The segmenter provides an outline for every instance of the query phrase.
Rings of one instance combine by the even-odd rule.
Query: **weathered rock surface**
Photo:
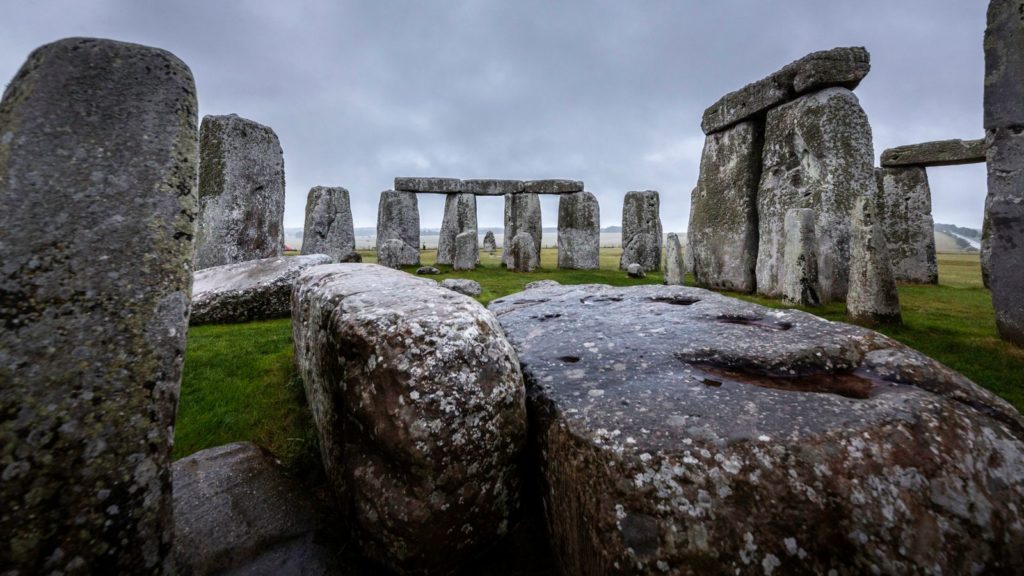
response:
[[[451,178],[413,177],[399,177],[394,180],[395,190],[422,193],[465,193],[483,196],[494,196],[523,193],[534,194],[563,194],[584,191],[584,183],[580,181],[560,179],[537,180],[529,181],[490,179],[475,179],[463,180]]]
[[[503,258],[507,257],[508,263],[507,268],[516,272],[531,272],[539,267],[539,250],[537,250],[532,236],[525,231],[521,231],[513,237],[511,243],[505,250],[503,254]]]
[[[558,267],[562,269],[599,269],[600,231],[600,209],[598,201],[592,193],[586,191],[561,195],[559,199],[558,226]]]
[[[528,283],[524,286],[524,290],[529,290],[539,288],[549,287],[554,286],[562,286],[557,280],[546,279],[542,280],[535,281]]]
[[[881,168],[877,170],[878,183],[877,210],[880,221],[883,225],[888,247],[889,258],[895,278],[899,282],[938,284],[938,276],[930,189],[925,168],[917,166],[894,168]]]
[[[980,263],[983,285],[987,289],[991,289],[989,277],[989,262],[991,254],[991,239],[989,223],[989,207],[992,196],[987,193],[986,198],[982,229],[982,237],[980,243]]]
[[[922,166],[946,166],[985,162],[985,150],[984,139],[968,140],[952,139],[895,147],[882,152],[880,160],[881,167]]]
[[[378,256],[378,263],[382,266],[395,269],[399,269],[407,263],[410,259],[410,247],[400,240],[394,238],[385,241],[379,245],[377,256]]]
[[[644,271],[658,270],[661,264],[662,226],[660,219],[660,204],[658,191],[628,191],[624,199],[622,221],[622,240],[623,252],[620,258],[620,269],[625,270],[632,263],[640,264]]]
[[[996,316],[997,327],[1002,338],[1019,346],[1024,346],[1024,266],[1024,138],[1024,52],[1024,24],[1020,16],[1024,7],[1019,0],[992,0],[989,5],[985,42],[984,126],[986,130],[988,181],[986,212],[989,251],[988,274]]]
[[[866,324],[901,322],[901,312],[897,288],[888,255],[888,249],[884,233],[884,225],[877,212],[874,200],[868,196],[857,199],[852,218],[851,229],[850,283],[847,299],[847,315],[855,321]]]
[[[314,268],[301,275],[293,295],[293,335],[297,362],[318,433],[325,469],[335,496],[349,511],[360,547],[370,556],[401,572],[441,573],[458,564],[505,532],[519,504],[519,458],[526,432],[524,392],[518,360],[494,317],[474,300],[417,277],[370,264],[336,264]]]
[[[330,256],[323,254],[284,256],[243,262],[204,269],[195,273],[193,279],[192,311],[189,324],[245,322],[261,319],[288,317],[291,312],[291,292],[295,281],[302,271],[310,267],[333,262]]]
[[[580,181],[560,179],[543,180],[523,181],[521,189],[521,193],[546,194],[566,194],[580,192],[584,191],[584,183]]]
[[[761,170],[761,150],[763,143],[763,124],[754,122],[743,122],[723,131],[706,136],[701,162],[698,184],[692,195],[687,248],[693,259],[693,274],[698,285],[709,288],[753,293],[756,286],[756,269],[758,246],[757,192]]]
[[[773,297],[781,297],[781,279],[784,243],[784,218],[790,208],[812,208],[817,215],[818,269],[822,303],[845,299],[847,290],[850,217],[855,199],[861,196],[875,196],[877,185],[874,173],[871,127],[856,97],[845,88],[830,88],[801,98],[770,111],[767,118],[762,174],[758,194],[759,248],[756,272],[758,293]]]
[[[283,153],[278,137],[271,128],[232,114],[224,116],[205,116],[202,121],[200,136],[199,216],[196,240],[195,264],[198,269],[282,255],[284,245],[283,218],[285,199],[285,179]]]
[[[416,274],[421,275],[435,275],[441,273],[439,269],[435,267],[431,266],[425,266],[417,269]]]
[[[632,278],[637,278],[637,279],[646,277],[646,273],[641,265],[636,263],[632,263],[627,266],[627,275]]]
[[[702,127],[705,134],[716,132],[749,118],[761,115],[770,109],[785,103],[804,93],[825,88],[838,86],[853,90],[870,71],[870,54],[862,47],[847,47],[815,52],[793,62],[765,78],[724,96],[703,112]]]
[[[463,183],[460,179],[452,178],[424,177],[396,177],[394,180],[394,189],[397,191],[427,193],[459,193],[463,192]]]
[[[502,196],[505,194],[517,193],[522,191],[522,182],[518,180],[471,179],[463,181],[463,192],[477,195],[488,196]]]
[[[446,198],[443,218],[438,240],[436,262],[437,264],[450,265],[454,263],[456,255],[456,238],[459,234],[469,231],[475,236],[477,232],[477,216],[476,197],[471,194],[461,193],[463,194],[449,194]]]
[[[541,489],[556,556],[564,574],[669,574],[912,573],[926,566],[937,573],[1015,573],[1024,568],[1024,419],[1007,403],[923,355],[868,329],[824,320],[803,312],[772,310],[700,289],[666,286],[614,287],[590,285],[538,288],[496,300],[490,306],[516,350],[526,378],[532,440],[543,478]]]
[[[313,575],[341,573],[337,558],[329,547],[315,543],[314,536],[318,526],[315,503],[306,494],[307,490],[288,477],[273,459],[251,443],[239,442],[204,450],[174,462],[173,469],[175,544],[174,551],[176,573],[184,575],[196,575],[230,573],[243,574],[303,574]]]
[[[472,297],[480,296],[482,289],[479,283],[473,280],[465,279],[456,279],[451,278],[443,280],[440,284],[441,287]]]
[[[416,195],[410,192],[392,191],[382,191],[380,198],[378,211],[376,245],[379,255],[383,246],[388,240],[395,239],[402,241],[403,245],[399,247],[393,246],[389,249],[391,253],[395,254],[393,263],[402,266],[419,266],[420,231],[418,205]]]
[[[197,106],[193,77],[187,66],[170,52],[106,39],[68,38],[37,48],[7,86],[0,104],[0,374],[0,574],[164,574],[168,569],[172,538],[170,458],[189,307],[198,167]]]
[[[665,258],[664,279],[666,284],[675,285],[683,285],[685,278],[685,271],[684,252],[676,232],[667,234],[665,249],[666,254]]]
[[[493,254],[497,249],[495,236],[492,231],[487,231],[484,237],[483,242],[483,249]]]
[[[502,262],[507,267],[512,268],[511,259],[511,244],[516,235],[520,232],[524,232],[532,237],[532,247],[535,254],[536,265],[539,265],[542,242],[542,225],[540,201],[537,194],[529,193],[505,195],[503,250]]]
[[[820,306],[818,271],[817,266],[818,257],[817,252],[818,246],[815,228],[816,215],[812,209],[791,209],[786,213],[784,227],[785,241],[782,290],[784,301],[790,304],[806,306]]]
[[[468,230],[457,235],[455,241],[455,257],[452,263],[453,269],[458,271],[467,270],[474,270],[479,260],[479,249],[477,232],[474,228],[473,230]]]
[[[348,190],[342,187],[331,187],[315,186],[308,192],[301,254],[327,254],[336,262],[344,262],[355,254],[355,240],[349,194]]]

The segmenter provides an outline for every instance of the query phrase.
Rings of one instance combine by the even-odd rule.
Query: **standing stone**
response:
[[[926,169],[919,166],[884,168],[877,169],[878,183],[878,198],[877,207],[880,221],[883,225],[894,276],[898,282],[938,284],[938,276],[930,191]]]
[[[440,265],[452,265],[456,257],[456,237],[463,232],[471,232],[475,239],[477,232],[477,208],[475,195],[466,193],[460,194],[447,194],[446,199],[444,213],[438,241],[436,263]]]
[[[688,249],[693,258],[695,279],[698,285],[712,289],[753,292],[756,286],[755,270],[757,261],[758,241],[757,191],[760,176],[763,123],[747,121],[706,137],[701,161],[699,181],[691,200],[691,214],[688,232]]]
[[[454,270],[474,270],[479,260],[479,253],[478,238],[476,230],[468,230],[457,235],[454,242],[455,248],[455,255],[452,265]]]
[[[197,199],[198,150],[196,94],[191,70],[171,53],[151,47],[105,40],[70,37],[36,49],[5,90],[0,113],[0,324],[0,574],[167,574],[172,541],[171,450],[189,308]]]
[[[389,250],[396,254],[394,263],[398,266],[418,266],[420,262],[420,229],[417,197],[415,193],[409,192],[398,192],[389,190],[381,192],[379,204],[376,234],[376,245],[379,259],[382,247],[387,240],[396,239],[402,242],[402,246],[392,246]]]
[[[355,251],[355,241],[349,193],[345,188],[316,186],[308,192],[305,219],[301,255],[326,254],[336,262],[347,261]]]
[[[884,226],[877,213],[873,199],[869,197],[859,197],[856,202],[851,224],[851,236],[850,279],[847,297],[847,314],[855,322],[868,324],[901,322],[901,313],[897,288],[888,257],[888,250],[884,232]]]
[[[405,243],[398,239],[392,238],[381,243],[378,249],[378,264],[389,268],[400,269],[404,264],[408,257],[408,247]]]
[[[662,232],[659,209],[659,196],[657,191],[648,190],[646,191],[632,191],[627,193],[624,199],[622,221],[622,240],[623,252],[620,258],[620,270],[626,270],[630,263],[638,263],[644,271],[658,270],[661,264]]]
[[[848,281],[850,215],[856,198],[867,195],[874,196],[877,185],[874,173],[871,128],[855,94],[843,88],[830,88],[800,98],[770,111],[767,118],[762,172],[758,194],[759,248],[756,272],[758,293],[772,297],[781,297],[785,213],[792,208],[812,208],[817,215],[818,267],[822,303],[845,299]]]
[[[785,240],[783,276],[783,298],[786,303],[804,306],[818,306],[821,302],[817,264],[818,260],[817,252],[818,246],[815,228],[815,212],[810,209],[790,209],[785,215]]]
[[[987,289],[991,289],[989,273],[989,262],[991,254],[991,241],[989,219],[989,206],[991,202],[991,195],[987,193],[985,205],[985,213],[983,217],[982,232],[980,244],[980,263],[983,285]]]
[[[665,249],[666,254],[665,261],[664,276],[665,284],[672,285],[684,285],[685,271],[684,251],[676,233],[668,233]]]
[[[520,231],[513,238],[509,247],[504,251],[508,258],[508,269],[518,272],[531,272],[539,266],[539,259],[538,252],[535,247],[533,236],[525,231]]]
[[[1019,346],[1024,346],[1024,228],[1024,129],[1024,46],[1024,3],[1020,0],[993,0],[989,5],[984,45],[986,70],[984,98],[984,126],[986,130],[986,154],[988,170],[988,194],[986,204],[990,250],[988,261],[988,274],[999,333],[1002,338]]]
[[[483,249],[493,254],[497,250],[495,237],[492,231],[487,231],[484,237],[483,242]]]
[[[511,253],[511,244],[517,233],[524,232],[531,236],[532,242],[530,246],[535,254],[533,259],[527,258],[522,262],[534,261],[534,267],[539,266],[542,241],[542,231],[541,210],[539,196],[535,193],[505,194],[503,253],[502,262],[507,268],[513,268]]]
[[[559,196],[558,232],[558,267],[562,269],[599,269],[600,229],[600,209],[596,197],[590,192],[583,191]]]
[[[224,116],[204,116],[200,131],[199,217],[195,259],[197,269],[283,255],[283,218],[285,199],[285,180],[283,152],[277,136],[271,128],[232,114]]]

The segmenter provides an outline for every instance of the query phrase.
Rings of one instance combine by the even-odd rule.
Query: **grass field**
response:
[[[207,447],[248,439],[267,448],[292,467],[306,468],[317,455],[300,383],[293,370],[290,319],[243,324],[198,326],[190,329],[176,430],[175,459]],[[900,293],[904,322],[902,326],[880,327],[876,329],[943,362],[1010,401],[1024,412],[1024,351],[998,340],[990,295],[982,286],[978,254],[939,254],[940,286],[901,286]],[[617,269],[619,250],[602,249],[600,271],[557,271],[555,249],[543,250],[540,269],[530,274],[516,274],[500,267],[500,256],[481,252],[481,266],[475,271],[453,272],[446,268],[434,280],[452,277],[476,279],[484,289],[479,301],[486,303],[501,296],[521,290],[529,282],[551,278],[565,284],[598,283],[625,285],[662,282],[661,274],[651,273],[644,279],[631,279]],[[832,320],[844,320],[845,306],[834,304],[809,311]],[[741,298],[773,307],[784,307],[779,301],[737,294]],[[434,263],[435,251],[423,251],[423,265]],[[365,263],[376,260],[372,252],[363,253]]]

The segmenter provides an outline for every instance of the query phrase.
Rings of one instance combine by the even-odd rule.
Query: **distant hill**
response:
[[[976,229],[957,226],[957,225],[936,223],[934,226],[936,247],[936,252],[978,252],[980,249],[981,231]]]

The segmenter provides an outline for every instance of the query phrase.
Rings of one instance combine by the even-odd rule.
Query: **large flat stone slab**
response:
[[[583,191],[585,186],[582,181],[563,179],[551,179],[526,181],[502,179],[474,179],[462,180],[454,178],[424,177],[396,177],[394,181],[394,189],[399,191],[442,194],[466,193],[481,196],[497,196],[522,193],[531,194],[568,194]]]
[[[969,140],[951,139],[896,147],[888,149],[882,152],[880,162],[882,167],[919,166],[947,166],[985,162],[985,152],[984,139]]]
[[[398,191],[424,193],[459,193],[463,191],[463,185],[462,180],[454,178],[436,177],[396,177],[394,180],[394,190]]]
[[[815,52],[791,63],[775,73],[724,96],[717,102],[705,110],[702,121],[702,128],[705,134],[717,132],[746,119],[762,115],[768,110],[809,92],[829,87],[842,87],[853,90],[870,71],[870,54],[862,47],[847,47]]]
[[[563,574],[748,574],[912,572],[925,565],[943,573],[958,573],[969,567],[980,572],[1011,573],[1024,570],[1024,420],[1011,406],[943,366],[881,334],[796,311],[773,310],[704,290],[672,286],[544,286],[495,300],[490,306],[517,352],[527,386],[527,400],[546,513],[556,556]]]

